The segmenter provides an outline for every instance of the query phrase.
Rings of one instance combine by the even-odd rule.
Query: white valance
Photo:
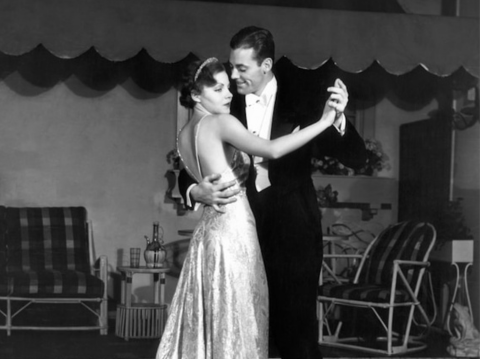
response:
[[[109,60],[120,61],[135,57],[143,48],[154,59],[160,62],[171,63],[182,60],[190,53],[203,57],[215,56],[223,61],[227,60],[230,37],[243,26],[254,25],[268,28],[275,36],[278,57],[286,56],[299,67],[316,68],[331,58],[340,69],[350,72],[362,72],[376,60],[387,72],[394,74],[405,74],[420,65],[435,75],[446,76],[462,67],[473,76],[479,78],[479,18],[463,18],[341,11],[260,6],[175,0],[40,0],[3,0],[0,4],[0,51],[9,55],[21,55],[29,52],[41,44],[54,55],[61,58],[76,58],[93,47],[101,56]]]

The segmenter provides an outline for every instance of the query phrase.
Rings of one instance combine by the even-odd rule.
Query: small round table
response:
[[[117,306],[116,325],[116,335],[127,340],[130,338],[160,338],[163,332],[165,323],[167,318],[165,299],[165,274],[171,269],[167,267],[159,268],[149,268],[142,266],[136,268],[125,266],[120,266],[116,268],[122,274],[121,303]],[[153,275],[154,285],[154,295],[153,302],[145,303],[132,303],[132,284],[134,274],[149,274]]]

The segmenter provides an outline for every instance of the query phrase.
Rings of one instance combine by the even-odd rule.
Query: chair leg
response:
[[[105,287],[102,300],[100,306],[100,315],[99,319],[101,328],[100,333],[102,335],[108,335],[108,296],[107,292],[108,280],[108,262],[107,257],[103,255],[100,258],[100,277],[103,282]]]
[[[7,314],[6,319],[7,335],[9,336],[11,335],[12,319],[11,306],[11,302],[10,298],[7,298]]]
[[[338,323],[330,323],[327,317],[331,313],[335,311],[336,306],[332,303],[328,304],[327,308],[323,307],[327,305],[326,303],[318,302],[318,343],[322,344],[327,343],[338,342],[339,334],[343,324],[340,320]],[[325,336],[325,330],[328,331]]]
[[[393,333],[393,316],[394,308],[395,307],[391,306],[388,311],[388,321],[387,340],[387,351],[388,355],[390,355],[394,352],[392,351]]]
[[[103,299],[100,305],[100,310],[99,323],[101,328],[100,329],[100,334],[103,335],[107,335],[108,333],[108,303],[106,299]]]
[[[321,343],[323,340],[323,330],[324,314],[323,305],[321,302],[317,301],[317,308],[318,328],[318,343]]]

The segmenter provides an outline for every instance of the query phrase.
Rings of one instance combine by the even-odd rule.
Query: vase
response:
[[[154,222],[153,227],[153,236],[151,241],[148,237],[149,236],[145,236],[147,243],[146,248],[144,252],[144,256],[147,268],[162,268],[166,258],[166,253],[165,249],[163,245],[163,228],[162,231],[162,238],[160,238],[159,233],[159,222]]]

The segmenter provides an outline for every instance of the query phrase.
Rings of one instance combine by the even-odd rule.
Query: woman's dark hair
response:
[[[200,93],[204,86],[211,87],[217,84],[217,82],[214,77],[218,73],[226,71],[224,65],[216,59],[212,61],[209,58],[209,62],[204,65],[204,62],[200,61],[196,61],[189,64],[183,74],[181,84],[180,104],[187,108],[193,108],[196,104],[191,95],[192,93]]]
[[[266,58],[271,58],[273,63],[275,60],[275,45],[272,34],[268,30],[254,26],[250,26],[242,29],[233,36],[230,42],[230,49],[235,50],[241,48],[249,49],[253,48],[259,66]]]

